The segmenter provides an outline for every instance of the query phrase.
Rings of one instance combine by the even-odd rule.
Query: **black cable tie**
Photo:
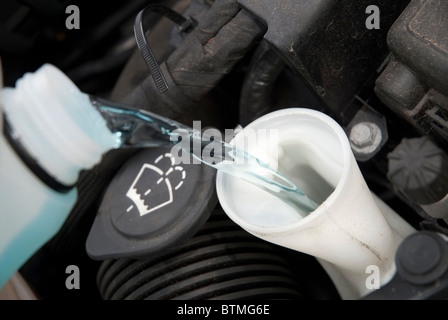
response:
[[[160,94],[162,94],[168,90],[168,84],[162,71],[145,36],[145,29],[143,25],[145,14],[147,12],[151,12],[159,14],[168,18],[180,26],[182,32],[189,32],[193,27],[193,21],[184,17],[175,11],[163,5],[157,4],[153,4],[146,7],[137,14],[134,26],[134,32],[137,44],[143,58],[151,73]]]

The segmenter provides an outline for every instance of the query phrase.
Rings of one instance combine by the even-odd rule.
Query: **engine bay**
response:
[[[303,252],[262,239],[254,232],[248,232],[228,217],[221,197],[216,192],[217,171],[204,165],[175,166],[166,148],[125,149],[110,151],[94,169],[83,172],[77,184],[78,201],[60,231],[19,270],[39,299],[120,300],[206,300],[280,299],[329,300],[352,299],[379,300],[447,299],[448,293],[448,4],[445,0],[398,0],[389,2],[360,0],[176,0],[154,1],[133,0],[120,2],[47,0],[43,1],[7,0],[0,3],[0,55],[3,68],[4,86],[12,86],[21,75],[48,63],[56,65],[84,92],[158,114],[188,125],[199,120],[203,129],[214,128],[223,134],[228,130],[241,130],[267,115],[293,108],[317,111],[334,120],[345,134],[360,173],[372,194],[393,211],[412,233],[405,236],[394,256],[394,273],[386,283],[376,286],[375,269],[364,269],[362,286],[374,285],[374,290],[358,295],[345,294],[326,263],[312,254],[321,243],[316,239],[313,249]],[[322,203],[335,189],[322,181],[334,155],[332,134],[324,151],[328,151],[321,163],[306,155],[317,151],[305,148],[289,153],[300,165],[290,170],[302,170],[309,163],[313,170],[305,171],[311,186],[324,194]],[[354,210],[353,219],[364,216],[362,205],[350,207],[349,196],[357,195],[355,182],[348,181],[342,212]],[[296,139],[309,122],[285,120],[280,129],[289,122],[293,128],[285,143]],[[69,266],[75,266],[82,286],[68,288]],[[387,236],[369,220],[361,233],[372,232],[380,239]],[[179,176],[166,185],[158,183],[158,171]],[[329,251],[344,253],[332,234],[321,233],[317,237],[326,237],[335,244]],[[320,133],[303,133],[311,142]],[[246,201],[246,197],[235,195],[229,201]],[[256,212],[255,206],[246,205],[244,210]]]

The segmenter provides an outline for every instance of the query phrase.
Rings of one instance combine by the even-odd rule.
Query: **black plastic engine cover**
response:
[[[429,134],[438,139],[448,140],[448,2],[444,0],[413,0],[390,30],[388,37],[388,45],[395,56],[376,82],[375,91],[382,101],[395,112],[412,124],[423,134]]]
[[[238,0],[241,5],[267,24],[268,28],[265,38],[284,59],[288,65],[300,75],[304,81],[331,111],[339,118],[345,107],[353,98],[367,80],[382,63],[387,56],[389,51],[385,44],[388,30],[395,20],[410,1],[332,0],[309,1],[305,0]],[[368,5],[377,5],[380,10],[380,29],[369,30],[366,26],[366,20],[369,16],[366,12]]]

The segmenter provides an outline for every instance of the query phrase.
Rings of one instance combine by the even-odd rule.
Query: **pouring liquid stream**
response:
[[[144,110],[132,108],[93,96],[89,96],[90,101],[106,121],[109,129],[116,137],[115,148],[142,148],[168,146],[181,148],[203,163],[223,172],[235,176],[251,183],[277,197],[296,210],[301,217],[305,217],[317,208],[318,204],[308,197],[292,182],[270,166],[251,154],[224,141],[203,134],[197,130],[166,117]],[[202,149],[212,141],[215,146],[219,145],[220,149],[215,147],[213,157],[202,157]],[[185,144],[190,146],[195,144],[201,146],[200,154],[193,148],[184,148]],[[217,154],[215,149],[223,151]],[[189,143],[185,143],[184,139],[187,139]]]

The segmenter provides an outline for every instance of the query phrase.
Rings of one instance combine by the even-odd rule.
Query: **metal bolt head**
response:
[[[350,142],[353,150],[359,153],[367,154],[372,152],[376,150],[381,143],[382,136],[381,131],[377,124],[370,122],[360,122],[353,126],[350,132],[349,137]]]

